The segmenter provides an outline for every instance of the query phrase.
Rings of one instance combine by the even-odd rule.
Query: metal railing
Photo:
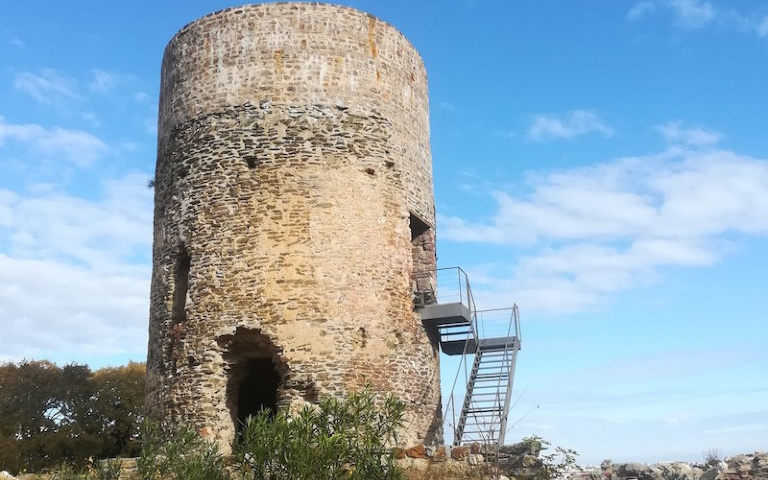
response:
[[[467,274],[461,267],[448,267],[434,270],[416,272],[413,274],[414,292],[418,298],[423,299],[423,303],[417,302],[417,306],[421,306],[433,304],[460,303],[464,305],[471,311],[476,310]]]
[[[483,339],[492,338],[506,338],[508,339],[515,338],[519,346],[520,338],[520,332],[519,313],[517,305],[513,303],[513,307],[509,307],[476,311],[476,326],[479,338]]]
[[[420,307],[436,304],[452,304],[459,303],[469,311],[469,326],[443,327],[440,332],[441,342],[460,340],[464,340],[464,352],[458,360],[457,372],[449,395],[443,409],[446,428],[452,430],[455,444],[462,440],[456,435],[459,425],[462,409],[469,386],[472,367],[475,361],[476,351],[482,340],[487,339],[504,340],[503,349],[510,368],[508,377],[499,379],[494,402],[501,414],[484,425],[478,426],[482,430],[483,443],[502,445],[505,434],[517,352],[520,347],[520,324],[517,304],[507,308],[484,310],[477,310],[467,273],[458,266],[415,273],[413,279],[415,306]],[[469,403],[476,404],[477,400],[472,398]]]
[[[474,345],[467,341],[465,351],[460,360],[450,394],[444,407],[444,413],[446,420],[446,427],[452,431],[454,444],[479,441],[484,444],[503,444],[507,428],[510,402],[513,384],[517,353],[520,347],[520,333],[519,312],[516,304],[511,307],[472,312]],[[491,402],[498,407],[501,415],[497,418],[490,418],[486,424],[477,426],[482,432],[466,430],[465,426],[458,428],[462,408],[466,407],[466,396],[469,389],[471,373],[476,353],[472,348],[477,346],[482,339],[505,338],[504,357],[508,363],[509,375],[505,378],[500,378],[495,388],[496,394],[492,399],[485,398],[484,402]],[[469,402],[472,406],[479,406],[479,401],[474,398]]]

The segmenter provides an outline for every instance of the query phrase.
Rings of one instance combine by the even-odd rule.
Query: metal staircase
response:
[[[464,443],[503,444],[506,431],[517,353],[520,349],[520,329],[517,305],[508,308],[477,311],[466,274],[459,267],[428,272],[435,281],[431,283],[431,292],[417,292],[417,309],[426,327],[438,336],[440,347],[444,354],[451,356],[462,355],[451,395],[444,411],[451,418],[455,445]],[[456,411],[460,403],[460,410],[457,418]],[[462,391],[456,391],[462,386],[466,388]]]

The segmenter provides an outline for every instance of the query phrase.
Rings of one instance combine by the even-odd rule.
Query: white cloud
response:
[[[686,29],[695,29],[703,27],[713,22],[719,15],[711,3],[703,0],[646,0],[634,5],[628,12],[626,18],[632,21],[642,20],[657,10],[657,6],[671,11],[675,21],[678,25]]]
[[[117,84],[117,78],[116,74],[102,70],[94,69],[92,72],[92,80],[89,82],[88,87],[90,91],[102,93],[109,91]]]
[[[632,7],[627,14],[627,19],[632,20],[639,20],[644,18],[655,10],[655,6],[652,2],[645,1],[637,4]]]
[[[88,85],[89,91],[96,93],[107,93],[119,88],[128,86],[137,80],[134,75],[114,72],[94,68],[91,72],[91,79]],[[138,94],[134,94],[134,100],[141,101],[147,100],[141,95],[143,91]]]
[[[670,122],[656,128],[664,137],[667,142],[673,144],[681,144],[691,146],[706,146],[715,144],[723,137],[719,133],[699,128],[682,128],[681,122]]]
[[[21,143],[30,148],[32,152],[55,159],[60,157],[78,166],[86,166],[108,154],[110,150],[109,146],[104,142],[90,133],[78,130],[73,130],[56,127],[48,129],[36,124],[11,124],[6,122],[4,118],[0,115],[0,147],[6,138]]]
[[[135,101],[140,103],[148,101],[151,97],[145,92],[141,91],[134,94],[134,99]]]
[[[26,48],[26,44],[18,37],[14,37],[10,40],[10,44],[15,47],[22,48]]]
[[[768,36],[768,15],[757,11],[740,12],[734,8],[719,8],[713,3],[703,0],[644,0],[634,5],[627,13],[626,18],[630,21],[640,21],[661,9],[665,9],[672,14],[675,23],[684,29],[693,30],[713,25],[729,30],[745,34],[755,34],[760,38]]]
[[[127,354],[140,361],[146,348],[146,328],[149,292],[149,268],[140,273],[124,272],[99,276],[89,269],[49,260],[36,260],[13,258],[0,253],[0,315],[3,319],[3,334],[0,338],[0,348],[7,360],[19,360],[23,358],[49,358],[70,361],[84,361],[101,356]]]
[[[716,147],[719,134],[700,129],[684,129],[678,124],[667,124],[661,131],[671,144],[667,151],[652,156],[620,159],[594,166],[553,171],[529,178],[530,193],[524,196],[498,191],[493,194],[498,208],[494,216],[487,221],[475,222],[456,217],[439,217],[439,225],[443,238],[455,241],[507,244],[527,249],[510,272],[512,280],[497,278],[487,282],[499,291],[516,291],[516,297],[532,310],[577,311],[593,305],[604,296],[653,279],[657,268],[664,266],[698,267],[716,263],[723,253],[720,246],[728,234],[768,236],[768,160],[752,158]]]
[[[72,78],[51,69],[43,69],[40,75],[29,72],[24,72],[17,75],[15,79],[15,87],[16,89],[29,95],[39,103],[46,105],[54,103],[62,99],[77,99],[81,97],[76,93],[76,83]]]
[[[766,16],[763,16],[759,23],[757,24],[756,29],[758,36],[763,37],[768,36],[768,15],[764,15]]]
[[[700,0],[668,0],[669,7],[672,9],[679,24],[686,28],[691,28],[693,29],[702,27],[714,19],[715,15],[714,9],[710,3]]]
[[[0,235],[7,243],[0,252],[0,316],[3,320],[3,334],[0,338],[0,348],[6,359],[17,360],[23,357],[51,358],[67,361],[87,361],[101,356],[109,361],[109,355],[127,355],[141,361],[146,347],[146,320],[148,310],[151,238],[152,194],[145,186],[146,175],[134,174],[102,182],[102,195],[94,200],[66,194],[49,185],[41,185],[24,194],[0,190]]]
[[[152,136],[157,136],[157,117],[149,117],[144,119],[143,123],[145,132]]]
[[[601,121],[597,114],[591,111],[582,110],[570,111],[564,115],[558,115],[540,114],[535,116],[532,124],[527,133],[527,139],[535,141],[541,141],[559,139],[571,139],[581,135],[595,132],[603,135],[607,137],[612,135],[613,131]]]
[[[112,271],[124,255],[133,258],[149,250],[151,243],[152,192],[146,188],[146,175],[134,174],[115,180],[104,180],[102,187],[102,196],[97,202],[47,188],[35,189],[38,193],[26,196],[11,192],[0,190],[0,213],[4,209],[12,211],[12,217],[3,221],[9,230],[10,246],[7,250],[15,256],[34,259],[51,258],[71,261],[103,271]]]

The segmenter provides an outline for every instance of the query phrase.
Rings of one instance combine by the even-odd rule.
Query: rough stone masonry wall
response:
[[[271,359],[279,377],[277,405],[297,408],[323,394],[338,395],[371,381],[376,391],[393,393],[408,404],[407,423],[401,439],[406,444],[437,439],[441,422],[437,347],[413,311],[412,273],[434,265],[434,215],[425,69],[416,51],[395,28],[354,9],[317,4],[250,5],[211,14],[183,28],[167,46],[163,61],[159,126],[147,387],[148,414],[174,424],[191,423],[228,446],[236,433],[238,383],[246,376],[248,360]],[[410,218],[414,215],[429,228],[419,236],[419,257],[414,262]]]

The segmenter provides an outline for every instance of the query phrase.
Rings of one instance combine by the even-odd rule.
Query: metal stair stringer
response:
[[[426,328],[435,330],[442,352],[447,355],[461,355],[461,361],[449,402],[444,411],[453,410],[454,446],[464,443],[503,444],[506,431],[517,356],[520,346],[520,325],[517,305],[508,308],[477,311],[466,273],[459,268],[448,268],[426,273],[436,280],[436,290],[418,293],[416,297],[433,299],[416,307]],[[458,420],[455,415],[457,389],[460,385],[466,387]],[[468,358],[474,356],[471,368],[467,374]],[[465,373],[465,381],[457,383],[463,369]]]

